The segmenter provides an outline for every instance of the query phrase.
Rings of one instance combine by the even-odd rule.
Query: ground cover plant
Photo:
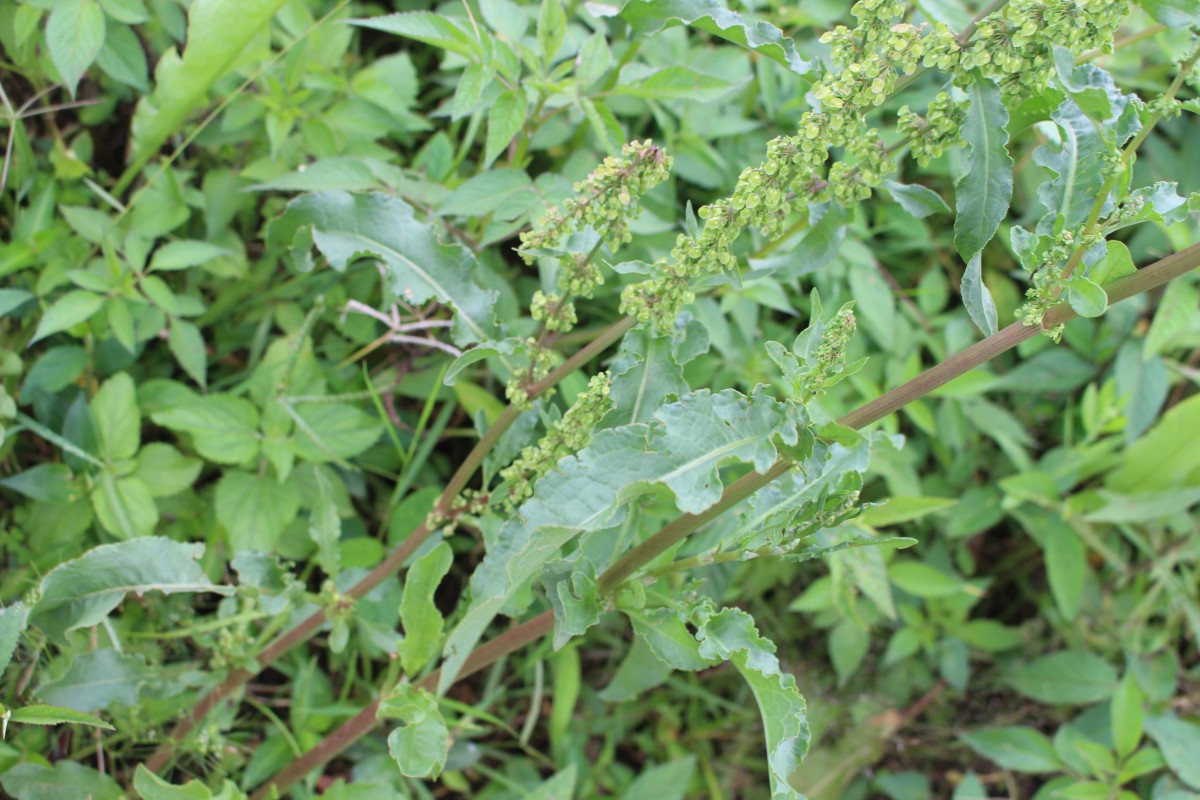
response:
[[[797,798],[1184,798],[1200,796],[1200,536],[1200,384],[1198,4],[1192,0],[887,0],[721,3],[716,0],[474,1],[439,4],[293,0],[0,0],[5,153],[0,178],[0,499],[0,789],[13,798]]]

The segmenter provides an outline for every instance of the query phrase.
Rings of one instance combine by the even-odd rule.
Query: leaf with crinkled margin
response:
[[[333,191],[304,195],[291,201],[283,215],[269,225],[268,241],[274,246],[289,247],[299,269],[311,268],[310,250],[314,245],[336,270],[342,271],[359,259],[377,259],[385,265],[390,291],[407,302],[417,304],[433,299],[451,306],[455,311],[452,339],[461,346],[500,337],[493,311],[496,293],[483,288],[472,279],[479,267],[472,253],[462,246],[442,244],[437,237],[437,227],[417,220],[413,208],[401,199],[378,193],[355,194]]]
[[[708,349],[707,332],[700,323],[692,321],[677,335],[657,335],[650,326],[643,326],[628,333],[622,341],[620,349],[610,368],[612,379],[609,395],[614,407],[601,423],[601,428],[651,420],[655,410],[671,397],[682,397],[691,389],[683,377],[682,365]]]
[[[507,601],[567,543],[581,534],[620,524],[631,500],[658,484],[664,484],[673,491],[679,511],[699,514],[718,500],[724,487],[717,468],[732,462],[751,463],[758,472],[766,472],[777,458],[776,437],[786,445],[796,445],[803,414],[792,406],[772,399],[760,385],[749,397],[731,389],[715,394],[706,389],[694,392],[659,409],[651,423],[636,423],[595,433],[587,448],[564,459],[536,484],[534,496],[520,508],[516,517],[505,524],[471,580],[472,605],[448,638],[438,691],[444,692],[454,681],[466,657]]]
[[[982,250],[994,235],[1000,223],[1007,214],[1012,195],[1014,162],[1007,150],[1009,114],[1002,101],[998,87],[989,81],[975,81],[970,88],[971,103],[963,129],[963,136],[969,148],[965,173],[956,185],[956,213],[954,239],[956,248],[965,261]]]
[[[642,37],[654,34],[666,28],[687,25],[747,48],[783,65],[798,75],[807,75],[814,70],[818,62],[801,58],[792,39],[783,35],[779,29],[767,22],[746,20],[742,15],[727,8],[718,0],[632,0],[623,6],[618,16],[630,25],[636,36]]]
[[[812,453],[800,465],[774,482],[755,493],[750,499],[729,539],[741,549],[754,550],[777,542],[786,530],[804,518],[806,509],[826,491],[837,486],[846,474],[865,472],[869,463],[871,439],[864,436],[861,441],[848,448],[840,444],[827,445],[817,441]]]
[[[204,551],[203,544],[178,542],[162,537],[144,537],[128,541],[95,547],[80,557],[61,564],[46,574],[41,583],[41,598],[32,610],[30,620],[58,642],[71,630],[100,623],[131,592],[142,594],[153,591],[166,594],[205,592],[232,594],[232,588],[212,584],[197,561]]]
[[[1194,192],[1186,197],[1178,195],[1178,183],[1161,181],[1135,190],[1122,202],[1129,207],[1140,203],[1140,209],[1130,216],[1119,218],[1103,229],[1105,234],[1139,223],[1149,221],[1156,221],[1168,226],[1180,222],[1190,214],[1200,210],[1200,193]]]
[[[1037,233],[1052,234],[1060,214],[1066,230],[1074,230],[1085,224],[1106,181],[1105,170],[1107,158],[1140,128],[1136,103],[1131,102],[1132,96],[1122,94],[1105,71],[1093,67],[1085,70],[1078,67],[1072,71],[1068,82],[1077,91],[1067,96],[1050,117],[1061,131],[1061,144],[1057,147],[1045,143],[1033,151],[1033,160],[1057,176],[1039,187],[1038,198],[1047,211],[1037,226]],[[1098,89],[1107,97],[1109,114],[1103,115],[1103,104],[1097,102]],[[1111,198],[1104,198],[1101,218],[1112,209]],[[1098,117],[1089,116],[1088,110]]]
[[[805,700],[798,690],[794,676],[782,671],[772,642],[760,636],[750,615],[741,610],[726,608],[711,616],[700,625],[696,635],[701,644],[700,655],[729,660],[748,683],[760,709],[765,734],[772,800],[802,800],[802,795],[790,786],[788,778],[798,768],[808,749],[810,737]]]

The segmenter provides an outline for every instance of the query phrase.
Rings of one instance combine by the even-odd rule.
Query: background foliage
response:
[[[315,0],[0,0],[5,157],[0,192],[0,318],[0,665],[6,740],[0,744],[0,787],[14,798],[243,797],[374,701],[386,724],[295,787],[292,797],[787,797],[790,785],[810,798],[1193,797],[1200,793],[1199,658],[1200,298],[1194,274],[1105,311],[1104,277],[1194,244],[1200,146],[1195,85],[1180,76],[1200,13],[1190,0],[1144,0],[1121,18],[1115,50],[1054,51],[1043,86],[983,82],[952,90],[944,75],[919,72],[880,91],[871,124],[900,165],[865,201],[827,186],[728,247],[743,273],[697,272],[682,316],[637,329],[527,410],[510,409],[551,368],[629,312],[630,291],[704,224],[692,211],[734,194],[777,136],[803,135],[835,69],[839,40],[821,34],[854,21],[845,2],[516,2],[383,5]],[[884,419],[874,437],[814,430],[1010,322],[1023,304],[1033,259],[1109,190],[1104,155],[1140,106],[1170,90],[1183,102],[1146,136],[1121,191],[1149,186],[1140,205],[1074,283],[1056,284],[1080,314],[1056,343],[1041,335]],[[652,141],[668,154],[611,216],[602,207],[574,237],[517,252],[518,238],[627,141]],[[683,512],[704,512],[737,477],[768,468],[780,451],[806,466],[670,552],[610,601],[596,588],[605,567]],[[329,618],[311,641],[284,654],[173,746],[167,769],[145,767],[178,718],[282,632],[319,610]],[[555,635],[509,655],[440,695],[414,687],[447,655],[451,664],[527,609],[557,611]],[[922,110],[954,98],[966,146],[921,152],[902,107]],[[595,255],[609,281],[575,298],[573,331],[558,297],[563,251]],[[960,0],[924,0],[905,10],[905,24],[964,32],[990,8]],[[803,548],[774,559],[770,510],[790,496],[811,499]],[[806,372],[836,311],[851,302],[858,329],[830,376]],[[480,435],[510,422],[455,508],[434,505]],[[378,573],[392,551],[425,527],[438,532],[407,557],[404,575]],[[605,458],[637,437],[661,463]],[[515,570],[494,562],[505,549],[546,552]],[[913,537],[916,546],[834,547]],[[863,175],[872,159],[841,142]],[[382,576],[360,596],[350,588],[369,574]],[[786,691],[794,675],[808,710]]]

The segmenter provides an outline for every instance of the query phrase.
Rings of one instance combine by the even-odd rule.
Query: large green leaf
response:
[[[1010,671],[1006,681],[1021,694],[1046,704],[1086,704],[1109,698],[1117,685],[1116,670],[1100,656],[1084,651],[1060,651],[1037,658]]]
[[[448,544],[442,541],[432,550],[416,561],[406,575],[400,606],[400,615],[405,637],[398,651],[405,674],[411,677],[417,674],[438,652],[444,623],[443,616],[434,602],[434,593],[453,562],[453,554]]]
[[[67,672],[61,678],[38,687],[36,695],[47,703],[81,712],[91,712],[106,708],[113,704],[132,707],[138,699],[143,686],[155,676],[156,670],[138,657],[105,649],[74,657]]]
[[[797,687],[794,676],[782,671],[772,642],[760,636],[750,615],[738,609],[727,608],[702,620],[696,635],[701,644],[700,654],[705,657],[729,660],[746,681],[755,697],[762,717],[766,744],[772,800],[802,800],[802,795],[790,786],[788,780],[808,751],[810,736],[806,704]]]
[[[670,27],[688,25],[748,48],[783,65],[798,75],[807,75],[817,66],[817,62],[801,58],[792,39],[784,36],[778,28],[764,21],[747,20],[742,15],[727,8],[718,0],[631,0],[621,9],[619,16],[630,25],[636,36],[648,36]]]
[[[151,414],[152,420],[159,425],[191,434],[196,451],[207,460],[222,464],[238,464],[248,461],[258,455],[260,446],[258,430],[259,416],[257,408],[250,401],[230,395],[215,394],[206,396],[191,396],[186,402]]]
[[[962,735],[962,739],[975,751],[1004,768],[1020,772],[1038,773],[1062,770],[1062,766],[1050,741],[1040,732],[1028,727],[1012,726],[984,730]]]
[[[236,470],[226,472],[217,485],[215,495],[216,516],[228,533],[230,545],[235,552],[250,550],[271,553],[285,527],[298,515],[302,496],[292,481],[280,482],[272,476]]]
[[[90,408],[100,441],[100,454],[111,461],[116,461],[133,458],[137,453],[140,443],[141,416],[136,397],[136,389],[133,379],[126,373],[122,372],[111,377],[103,383],[90,403]]]
[[[436,227],[417,220],[412,207],[400,199],[377,193],[361,194],[326,192],[299,197],[290,203],[284,215],[271,224],[268,237],[272,245],[292,247],[292,255],[301,270],[312,267],[310,251],[314,244],[336,270],[345,270],[351,263],[366,258],[380,260],[386,268],[391,292],[408,303],[421,304],[433,298],[455,308],[453,339],[460,345],[501,337],[493,312],[495,293],[482,288],[473,279],[479,267],[467,248],[439,243]]]
[[[658,410],[652,423],[635,423],[597,433],[586,448],[566,459],[536,484],[534,497],[519,510],[519,516],[504,526],[471,580],[473,604],[448,639],[439,689],[443,692],[455,679],[471,648],[506,603],[562,546],[579,535],[621,523],[628,503],[655,484],[664,484],[674,493],[676,505],[684,513],[700,513],[718,500],[724,487],[717,467],[735,461],[748,462],[763,473],[777,460],[776,438],[789,446],[798,444],[800,420],[795,409],[770,398],[760,386],[750,398],[731,389],[716,394],[700,389]]]
[[[232,68],[286,0],[196,0],[190,5],[186,48],[181,58],[172,48],[161,55],[155,69],[155,87],[153,93],[139,102],[132,124],[133,142],[129,168],[120,181],[125,186],[171,136],[179,132],[188,118],[206,99],[212,86]]]
[[[1172,714],[1166,714],[1145,719],[1145,729],[1158,745],[1164,759],[1179,779],[1193,789],[1200,791],[1200,765],[1196,757],[1200,750],[1200,725],[1180,719]]]
[[[1108,488],[1116,492],[1126,494],[1161,491],[1200,484],[1200,394],[1183,401],[1166,413],[1150,431],[1125,451],[1119,467],[1109,474],[1106,483]]]
[[[972,83],[970,90],[971,102],[963,130],[963,136],[968,146],[965,173],[956,185],[956,213],[954,239],[956,248],[964,260],[968,260],[981,251],[994,235],[1000,223],[1007,214],[1012,195],[1012,175],[1014,162],[1007,150],[1007,126],[1009,115],[1001,99],[998,87],[989,81],[981,80]]]
[[[177,542],[161,537],[145,537],[115,544],[98,546],[76,559],[63,563],[49,572],[42,580],[40,599],[32,610],[31,621],[59,641],[68,631],[100,623],[130,591],[142,594],[156,591],[166,594],[204,592],[231,594],[233,589],[212,584],[196,561],[203,553],[204,545]]]

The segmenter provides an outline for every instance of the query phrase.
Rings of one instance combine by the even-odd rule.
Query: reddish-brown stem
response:
[[[840,424],[860,429],[884,417],[1040,332],[1040,328],[1013,324],[840,419]],[[631,550],[598,578],[598,586],[609,592],[656,557],[734,505],[784,474],[792,465],[783,458],[762,474],[752,472],[733,483],[724,491],[720,500],[701,514],[685,514]],[[310,772],[339,754],[376,726],[377,699],[254,793],[251,800],[268,800],[276,790],[281,794]],[[1200,266],[1200,243],[1105,286],[1112,304],[1162,285]],[[457,678],[461,680],[553,630],[553,612],[547,611],[487,642],[471,653]],[[1043,324],[1047,330],[1078,316],[1067,304],[1061,304],[1048,311]],[[439,672],[433,672],[417,685],[432,691],[437,687]]]
[[[157,773],[166,765],[175,744],[191,733],[204,717],[266,666],[314,635],[327,620],[326,609],[320,609],[272,641],[255,658],[260,670],[236,669],[221,683],[201,698],[183,719],[178,722],[168,738],[152,755],[145,765],[151,771]],[[448,515],[451,505],[499,439],[518,417],[521,412],[510,405],[496,420],[459,466],[439,497],[435,510],[439,515]],[[529,399],[540,396],[568,375],[588,363],[620,338],[637,323],[631,318],[623,318],[603,330],[589,343],[528,389]],[[382,562],[347,591],[348,596],[357,599],[362,597],[399,570],[433,531],[423,523]]]

